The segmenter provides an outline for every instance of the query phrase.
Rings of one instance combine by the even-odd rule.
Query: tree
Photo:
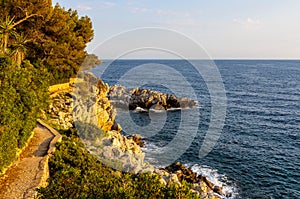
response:
[[[11,18],[8,16],[7,16],[4,21],[0,21],[0,27],[1,41],[1,45],[0,52],[1,54],[5,54],[7,48],[8,42],[8,41],[10,34],[14,31],[10,28],[13,24],[13,18]]]
[[[3,40],[2,50],[3,49],[7,50],[10,46],[17,47],[15,42],[16,40],[10,39],[12,34],[8,31],[14,31],[18,36],[26,32],[27,39],[26,46],[26,50],[20,46],[18,48],[18,54],[20,49],[24,49],[17,60],[27,59],[31,61],[40,59],[45,67],[46,66],[52,77],[51,80],[52,84],[68,81],[70,77],[75,76],[79,69],[84,59],[88,54],[85,52],[86,44],[91,41],[93,37],[93,33],[91,20],[87,17],[79,17],[77,11],[71,10],[72,9],[66,10],[57,4],[53,8],[51,0],[32,0],[26,1],[12,0],[10,1],[2,1],[2,6],[0,6],[0,12],[4,14],[0,16],[0,21],[6,21],[6,19],[1,17],[6,16],[12,16],[7,21],[11,23],[3,29],[3,38],[9,38]]]
[[[26,55],[27,49],[26,44],[30,41],[22,32],[21,35],[16,34],[14,35],[16,40],[11,46],[11,50],[10,54],[12,58],[17,64],[19,66],[20,66],[22,62],[25,58],[25,53]]]
[[[97,55],[93,54],[89,54],[89,56],[88,54],[81,65],[80,69],[83,70],[89,70],[97,66],[97,65],[101,65],[102,62],[99,59]]]
[[[14,17],[12,17],[6,16],[5,20],[1,22],[0,20],[0,25],[1,43],[1,50],[0,52],[5,55],[9,41],[10,36],[13,34],[15,35],[16,34],[14,30],[15,27],[21,23],[34,16],[36,16],[36,14],[34,14],[28,15],[27,12],[25,17],[21,19],[16,22],[14,22]]]
[[[84,59],[88,55],[85,51],[86,46],[87,42],[90,42],[93,37],[92,23],[89,18],[85,17],[79,18],[77,11],[70,10],[66,11],[57,4],[49,15],[49,19],[45,23],[45,28],[43,31],[44,37],[36,43],[36,48],[39,48],[41,53],[36,56],[44,60],[45,64],[49,66],[49,70],[56,80],[61,79],[67,79],[67,80],[71,77],[76,75]]]

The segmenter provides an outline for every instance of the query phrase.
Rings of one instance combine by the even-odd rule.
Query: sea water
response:
[[[300,198],[300,61],[266,60],[218,60],[214,61],[221,75],[225,88],[227,99],[227,107],[225,124],[220,137],[211,152],[203,158],[199,158],[199,152],[210,123],[211,109],[210,94],[204,79],[200,77],[188,61],[184,60],[118,60],[111,62],[104,61],[102,66],[93,69],[92,72],[101,78],[110,85],[117,84],[122,76],[131,69],[144,64],[160,64],[169,66],[176,70],[185,77],[188,82],[192,85],[198,98],[194,99],[199,102],[195,108],[200,114],[197,134],[188,148],[178,159],[200,175],[205,175],[213,182],[223,186],[228,192],[232,192],[236,198]],[[174,139],[179,128],[182,112],[192,110],[173,110],[167,112],[167,119],[162,129],[154,135],[145,138],[146,146],[146,160],[158,167],[163,166],[155,157],[147,156],[147,151],[156,150],[166,145]],[[137,125],[146,126],[152,122],[147,111],[137,110],[130,113],[130,117]],[[143,87],[163,92],[170,92],[167,86],[151,84]],[[126,133],[140,133],[126,125]],[[122,111],[118,111],[117,118],[122,118]],[[174,84],[180,86],[181,82],[174,80]],[[185,89],[182,89],[182,96],[186,96]],[[147,75],[155,77],[148,71]]]

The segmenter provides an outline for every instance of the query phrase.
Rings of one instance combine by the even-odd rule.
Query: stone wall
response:
[[[78,81],[77,78],[70,78],[70,81],[67,83],[53,85],[48,88],[50,89],[48,89],[50,94],[54,94],[53,93],[62,91],[71,89],[71,88],[75,81]]]
[[[58,84],[50,86],[49,89],[50,94],[57,92],[57,91],[66,90],[70,88],[70,83],[66,83],[62,84]]]

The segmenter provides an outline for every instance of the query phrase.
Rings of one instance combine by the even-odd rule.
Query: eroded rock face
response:
[[[215,195],[218,194],[222,197],[225,196],[222,187],[218,187],[211,183],[203,176],[197,176],[191,169],[186,167],[180,163],[176,163],[164,169],[156,169],[151,165],[144,161],[145,154],[141,149],[144,145],[140,135],[133,135],[126,137],[120,134],[121,126],[115,122],[116,111],[113,104],[119,107],[134,109],[138,107],[146,109],[164,110],[171,108],[182,108],[191,107],[195,105],[194,101],[184,98],[179,98],[173,95],[161,93],[144,89],[133,89],[129,90],[121,86],[116,86],[110,87],[102,81],[89,74],[85,74],[76,83],[72,93],[66,92],[57,94],[50,106],[49,114],[53,116],[50,120],[54,123],[66,129],[72,127],[81,128],[75,123],[80,123],[83,135],[81,136],[88,150],[106,165],[118,170],[135,174],[147,172],[150,173],[155,173],[161,176],[161,183],[165,184],[170,183],[181,184],[183,180],[192,183],[192,191],[196,193],[201,198],[221,198]],[[94,126],[91,131],[87,130],[90,129],[89,125]],[[113,101],[113,103],[109,100],[107,96]]]
[[[144,141],[141,140],[141,135],[137,134],[134,134],[127,136],[127,139],[132,139],[135,143],[141,147],[144,147],[145,145]]]
[[[115,121],[116,111],[112,105],[107,97],[109,90],[109,86],[102,81],[98,78],[89,73],[85,73],[75,82],[75,86],[73,90],[74,106],[74,110],[73,115],[76,121],[80,121],[86,123],[93,124],[99,127],[105,131],[114,130],[121,131],[120,125],[116,124]]]
[[[81,80],[75,83],[75,88],[72,94],[75,96],[74,103],[74,119],[78,128],[82,129],[82,136],[83,140],[90,152],[105,164],[117,170],[119,170],[132,173],[153,172],[154,168],[149,164],[144,162],[145,154],[142,152],[140,147],[143,143],[140,136],[134,135],[128,138],[120,134],[121,128],[119,124],[115,123],[116,110],[111,104],[107,96],[109,90],[109,86],[99,79],[89,74],[82,74]]]
[[[133,110],[139,107],[147,110],[151,109],[158,110],[166,110],[172,108],[186,108],[195,106],[196,103],[192,100],[185,98],[176,97],[175,95],[171,94],[166,94],[146,89],[142,89],[138,88],[134,89],[128,89],[124,87],[119,85],[111,86],[108,93],[109,98],[116,107],[126,109]]]
[[[76,80],[72,92],[62,92],[56,93],[53,99],[48,112],[51,117],[50,122],[61,127],[59,128],[67,129],[72,127],[76,127],[78,133],[83,140],[88,150],[106,165],[121,171],[133,173],[135,174],[145,172],[153,173],[154,167],[144,161],[145,154],[141,150],[140,146],[144,145],[139,135],[132,135],[127,138],[119,133],[122,129],[120,125],[115,122],[116,111],[107,97],[109,90],[109,86],[99,79],[90,74],[82,74],[81,78]]]
[[[106,132],[101,132],[104,134],[99,136],[99,139],[95,140],[96,139],[90,140],[84,140],[86,146],[90,151],[94,155],[99,158],[102,162],[108,166],[120,171],[132,173],[134,174],[147,172],[151,174],[154,170],[154,167],[148,163],[144,161],[145,154],[133,139],[129,139],[122,135],[116,131],[108,131]]]

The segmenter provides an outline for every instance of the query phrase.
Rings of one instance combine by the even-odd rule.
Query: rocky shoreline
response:
[[[115,106],[117,99],[119,104],[121,100],[122,106],[128,105],[129,109],[133,109],[140,107],[148,110],[159,106],[164,110],[175,107],[193,107],[196,103],[191,100],[157,92],[143,89],[127,89],[121,86],[114,86],[110,87],[102,81],[90,74],[84,74],[72,86],[72,92],[66,91],[56,94],[53,99],[47,114],[50,115],[50,120],[52,124],[57,125],[64,129],[75,127],[79,133],[88,150],[101,161],[112,168],[137,175],[145,172],[160,175],[162,184],[173,183],[180,185],[185,181],[192,184],[192,191],[201,198],[223,198],[228,197],[221,187],[216,186],[210,182],[203,176],[199,176],[190,169],[179,163],[175,163],[165,168],[156,169],[151,165],[144,161],[145,154],[141,149],[144,145],[139,134],[131,135],[126,137],[120,133],[121,129],[120,125],[115,122],[116,111]]]
[[[138,107],[147,110],[165,110],[173,108],[191,108],[196,105],[195,101],[191,100],[187,98],[181,98],[172,94],[167,94],[154,91],[147,89],[138,88],[130,89],[124,87],[120,85],[114,85],[109,88],[108,97],[112,104],[117,108],[125,109],[134,110]]]
[[[163,180],[168,179],[169,175],[173,178],[175,183],[181,183],[185,181],[192,184],[192,191],[196,193],[201,198],[215,198],[213,197],[220,198],[229,197],[233,196],[229,193],[226,193],[223,189],[223,188],[213,184],[213,183],[208,180],[205,176],[197,175],[197,174],[193,172],[191,168],[187,168],[182,164],[179,162],[175,163],[171,165],[166,167],[167,168],[156,169],[155,172],[161,175]]]

